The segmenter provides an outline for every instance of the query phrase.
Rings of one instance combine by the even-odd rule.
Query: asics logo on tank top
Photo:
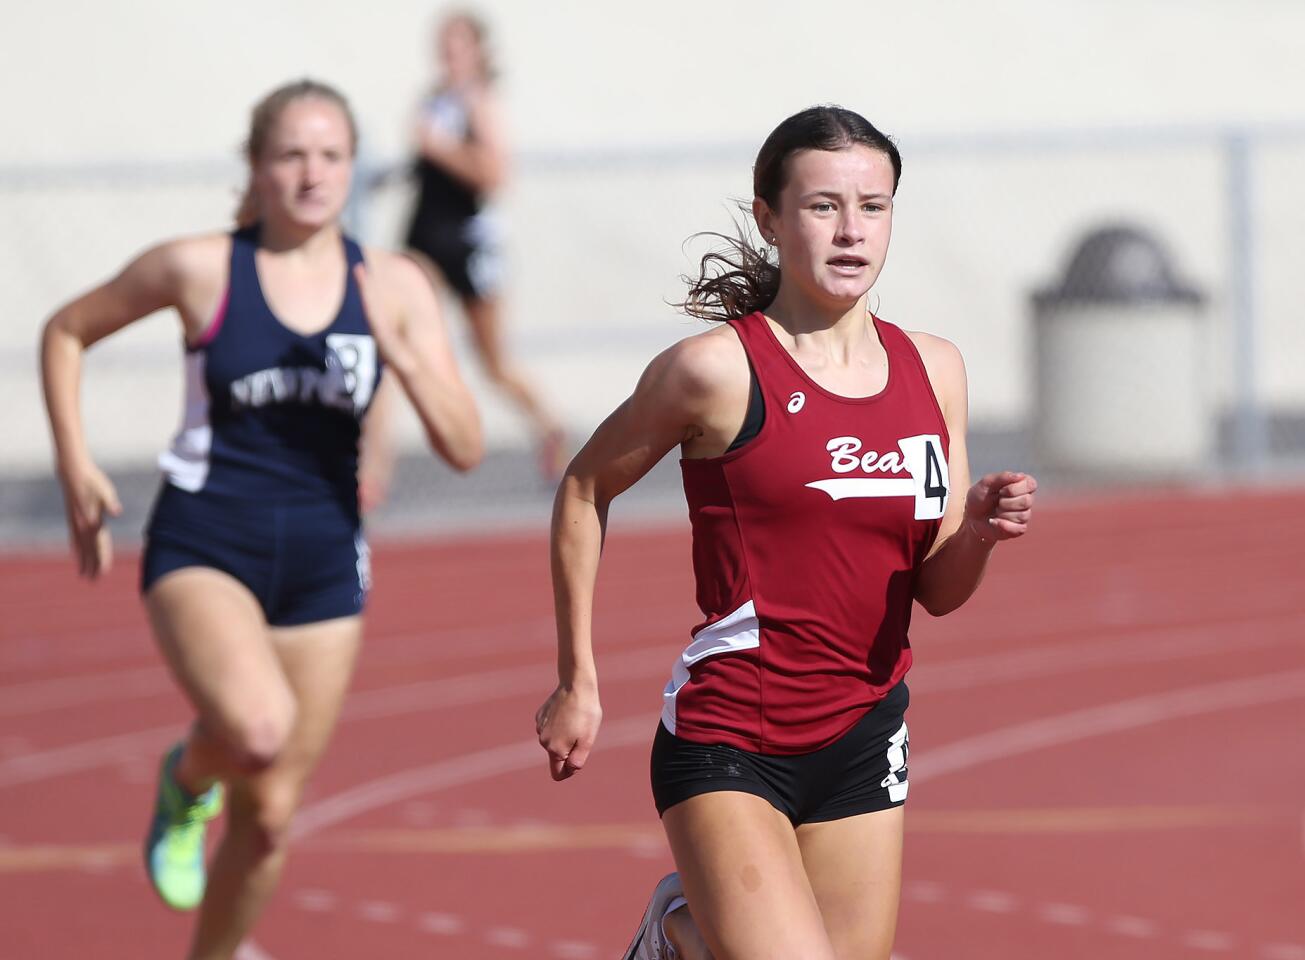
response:
[[[935,434],[923,434],[899,439],[896,451],[863,451],[862,439],[852,436],[835,437],[827,442],[831,471],[841,476],[809,482],[805,486],[824,492],[835,501],[853,498],[914,497],[916,520],[929,520],[942,518],[949,495],[949,475],[940,437]]]
[[[805,392],[797,391],[791,395],[787,405],[787,409],[790,414],[795,414],[801,411],[805,405],[806,399]]]
[[[307,366],[271,368],[257,371],[233,381],[230,386],[232,408],[236,410],[291,403],[329,407],[358,415],[367,409],[377,381],[377,356],[375,342],[369,334],[327,334],[325,369]]]

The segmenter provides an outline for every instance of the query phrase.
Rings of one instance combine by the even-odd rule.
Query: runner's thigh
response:
[[[666,809],[662,819],[693,915],[716,960],[836,960],[806,874],[792,823],[767,801],[750,793],[722,791],[700,794]]]
[[[209,567],[193,566],[171,571],[151,585],[144,599],[158,645],[208,731],[239,748],[259,747],[265,740],[274,749],[293,720],[295,707],[293,694],[271,642],[262,609],[250,590],[230,575]]]
[[[351,679],[362,636],[362,617],[354,616],[298,626],[272,628],[270,632],[273,647],[298,704],[295,725],[281,761],[296,768],[305,776],[311,771],[330,739]]]
[[[797,829],[797,839],[805,869],[838,960],[888,960],[894,937],[900,895],[904,806],[897,807],[837,820],[802,824]]]

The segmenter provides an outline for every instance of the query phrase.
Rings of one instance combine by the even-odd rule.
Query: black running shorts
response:
[[[903,680],[838,740],[809,754],[777,756],[754,753],[722,744],[701,744],[675,736],[659,723],[651,754],[651,776],[654,798],[659,815],[676,804],[700,794],[719,791],[736,791],[754,794],[768,801],[794,824],[842,819],[902,805],[906,800],[909,741],[904,715],[909,702],[909,690]]]

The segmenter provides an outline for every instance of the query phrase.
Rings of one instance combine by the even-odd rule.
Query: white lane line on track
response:
[[[253,940],[245,940],[237,949],[235,955],[235,960],[276,960]]]
[[[484,935],[485,941],[491,945],[505,948],[522,949],[529,945],[530,937],[526,932],[517,928],[507,927],[495,927],[488,930]]]
[[[943,902],[947,897],[947,890],[942,884],[931,881],[911,881],[906,888],[906,894],[910,899],[924,903],[934,904]]]
[[[1305,670],[1207,685],[1133,699],[1013,726],[938,748],[925,756],[927,776],[940,776],[1024,752],[1245,704],[1305,696]],[[292,834],[298,839],[362,813],[406,798],[544,764],[537,742],[528,741],[480,751],[366,782],[303,808],[295,823]],[[602,731],[600,744],[617,748],[647,742],[655,729],[656,713],[611,724]],[[138,748],[140,740],[176,734],[171,727],[84,744],[82,750],[93,746],[98,752]],[[1043,919],[1063,925],[1083,925],[1091,916],[1085,908],[1064,904],[1047,904],[1040,909]],[[1305,960],[1305,951],[1289,943],[1266,946],[1261,954],[1268,960]],[[908,889],[913,899],[924,900],[941,895],[938,887],[918,882]],[[264,955],[244,953],[243,960],[271,960]],[[422,919],[423,929],[438,931],[427,924],[433,914]],[[912,777],[920,779],[918,761]],[[249,943],[242,950],[259,949]],[[1216,948],[1191,943],[1201,949]],[[64,750],[65,760],[72,750]],[[1223,941],[1203,940],[1203,944]]]
[[[551,663],[534,666],[516,667],[372,690],[351,695],[344,706],[342,723],[429,711],[475,702],[479,704],[545,688]],[[180,727],[162,727],[16,756],[0,760],[0,787],[35,781],[158,752],[182,731]],[[976,660],[949,664],[938,669],[947,671],[921,683],[920,689],[954,689],[965,685],[960,678],[968,676],[972,684],[990,684],[1006,676],[1027,677],[1035,667],[1043,675],[1054,672],[1071,672],[1097,659],[1091,652],[1078,656],[1066,649],[1047,651],[1048,657],[1018,654],[1004,660],[1006,673],[989,670]],[[670,660],[664,652],[644,650],[618,654],[604,662],[604,676],[611,679],[636,679],[669,667]],[[917,778],[935,768],[942,747],[930,753],[922,753],[911,774]],[[1181,643],[1168,644],[1170,656],[1180,656]],[[1254,643],[1254,637],[1234,637],[1235,644]],[[1200,640],[1180,631],[1197,645]],[[1097,709],[1112,710],[1113,705]]]
[[[955,660],[916,670],[919,691],[950,690],[1057,674],[1099,665],[1157,662],[1284,645],[1305,628],[1305,615],[1270,615],[1221,625],[1137,627],[1124,636],[1088,644],[1076,641],[1050,647]],[[109,672],[0,686],[0,716],[28,715],[90,703],[166,693],[176,686],[163,666]],[[425,707],[425,698],[447,698],[452,702],[473,702],[480,694],[497,694],[496,683],[506,684],[519,691],[518,682],[534,683],[536,672],[552,670],[552,660],[538,664],[382,688],[353,694],[346,708],[354,719],[383,717]],[[468,649],[482,654],[499,648],[488,641],[501,635],[519,636],[519,624],[503,628],[454,632],[477,642]],[[668,670],[672,656],[656,650],[617,654],[643,665],[642,656],[659,658],[653,667]],[[368,643],[381,646],[419,639],[429,640],[429,635],[368,636]],[[440,655],[447,651],[446,636],[440,633]],[[604,663],[605,670],[621,664]]]
[[[434,711],[472,703],[484,703],[548,689],[553,662],[377,689],[349,696],[342,713],[342,722]],[[0,787],[17,785],[147,756],[153,762],[157,753],[184,733],[184,725],[179,723],[0,759]],[[614,680],[644,677],[661,669],[668,673],[674,656],[661,651],[637,651],[613,656],[604,666],[604,677]]]
[[[421,914],[417,921],[419,928],[428,933],[449,936],[458,935],[464,928],[464,924],[461,918],[452,914],[437,912],[426,912]]]
[[[936,777],[1061,743],[1097,737],[1206,712],[1214,712],[1245,704],[1305,696],[1305,670],[1204,685],[1137,698],[1014,725],[980,737],[954,742],[932,752],[942,759],[928,765],[928,775]],[[538,742],[524,740],[372,779],[304,807],[291,830],[296,840],[394,802],[538,766],[542,775],[543,759]],[[599,746],[609,750],[648,742],[659,716],[653,713],[611,723],[600,732]],[[1065,926],[1082,926],[1091,921],[1091,911],[1074,904],[1044,904],[1038,912],[1043,920]],[[914,900],[941,889],[918,882],[907,888]]]
[[[1265,960],[1305,960],[1305,946],[1293,944],[1269,944],[1262,948],[1261,955]]]
[[[1034,914],[1041,921],[1059,926],[1084,927],[1094,926],[1092,912],[1085,906],[1061,902],[1030,904],[1024,911]],[[1236,950],[1238,942],[1236,936],[1228,932],[1207,930],[1186,930],[1177,940],[1183,947],[1213,953],[1227,953]],[[1151,920],[1131,915],[1113,915],[1101,921],[1100,926],[1109,934],[1136,939],[1157,938],[1161,933],[1159,925]],[[996,913],[1016,913],[1021,911],[1018,900],[1011,895],[995,891],[977,890],[963,897],[963,902],[973,909]],[[928,881],[912,881],[904,887],[903,898],[931,904],[940,904],[952,898],[944,884]],[[1255,956],[1264,960],[1305,960],[1305,946],[1280,943],[1262,945]]]
[[[561,960],[592,960],[597,956],[598,950],[596,944],[580,941],[568,940],[564,941],[555,941],[548,946],[550,953]]]
[[[1088,909],[1080,905],[1060,903],[1048,903],[1039,907],[1038,914],[1040,918],[1050,923],[1069,926],[1083,926],[1089,922],[1091,915]]]
[[[975,738],[969,738],[935,749],[930,756],[940,759],[928,765],[928,776],[937,777],[1061,743],[1106,735],[1182,717],[1226,710],[1230,707],[1305,696],[1305,670],[1198,686],[1129,700],[1018,724]],[[365,813],[409,798],[539,766],[541,775],[544,761],[538,742],[524,741],[482,750],[374,779],[303,807],[295,821],[291,836],[300,839]],[[600,733],[599,747],[609,749],[648,743],[659,715],[649,714],[609,724]],[[1042,905],[1038,914],[1048,922],[1070,926],[1087,925],[1092,915],[1084,906],[1053,903]],[[915,899],[929,887],[914,883],[909,889]]]
[[[299,908],[308,912],[320,913],[333,911],[337,902],[336,895],[330,891],[313,888],[296,890],[292,899]]]
[[[1236,939],[1231,935],[1224,932],[1204,930],[1191,930],[1184,934],[1182,941],[1185,945],[1195,949],[1213,952],[1227,952],[1233,949]]]
[[[358,915],[369,922],[387,924],[394,923],[400,918],[401,910],[396,904],[384,901],[375,901],[369,900],[360,902],[357,906]]]
[[[1288,699],[1305,694],[1305,670],[1210,685],[1137,698],[1007,728],[941,747],[922,758],[927,776],[939,776],[1012,755],[1085,738],[1119,732],[1139,726],[1255,702]],[[295,835],[300,837],[402,797],[463,784],[542,763],[537,743],[527,742],[482,751],[364,783],[304,809],[296,824]],[[60,772],[75,766],[89,748],[103,760],[106,750],[121,760],[123,750],[138,751],[143,743],[175,735],[175,728],[167,727],[112,737],[46,753],[59,755]],[[657,715],[629,719],[606,728],[600,742],[610,747],[630,746],[650,739]],[[1263,947],[1265,960],[1305,960],[1305,949],[1288,943]],[[1053,904],[1043,908],[1053,923],[1076,923],[1078,907]],[[0,785],[12,781],[13,770],[5,767],[15,761],[31,761],[33,757],[18,757],[0,765]],[[269,960],[265,954],[248,954],[256,945],[242,946],[244,960]],[[40,778],[32,775],[32,764],[18,764],[29,768],[27,779]],[[913,776],[918,780],[921,774],[918,761]],[[422,710],[442,705],[425,703]]]
[[[19,715],[75,706],[85,703],[115,699],[128,699],[144,693],[152,694],[176,687],[168,673],[161,665],[110,672],[100,671],[74,676],[0,686],[0,715]],[[438,633],[437,656],[426,656],[421,662],[448,662],[448,649],[462,639],[468,653],[483,655],[487,652],[497,652],[502,645],[493,642],[502,637],[516,637],[520,635],[518,623],[491,628]],[[367,636],[368,644],[384,647],[407,642],[423,641],[430,649],[432,633]],[[156,674],[152,684],[146,674]]]
[[[1119,915],[1109,918],[1106,922],[1107,929],[1114,934],[1139,939],[1151,938],[1157,935],[1157,927],[1155,923],[1144,918],[1128,915]]]
[[[550,660],[528,665],[436,679],[357,693],[348,698],[343,714],[345,720],[374,719],[441,708],[512,698],[516,695],[545,692],[556,667],[555,661]],[[663,650],[640,650],[614,655],[604,661],[603,679],[637,679],[659,671],[669,674],[676,653]]]
[[[442,936],[455,936],[467,930],[467,924],[461,916],[443,912],[427,911],[416,915],[415,926],[425,933]],[[363,900],[354,904],[354,911],[361,919],[376,923],[389,924],[399,921],[404,913],[402,906],[386,901]],[[484,930],[481,937],[488,945],[511,949],[523,949],[531,945],[532,937],[528,931],[515,927],[495,926]],[[551,942],[549,952],[562,960],[591,960],[599,955],[597,945],[589,941],[566,940]],[[302,909],[312,912],[322,912],[335,909],[338,899],[332,892],[318,889],[302,889],[294,892],[291,899]],[[251,953],[247,960],[262,960]]]
[[[1018,724],[935,748],[913,762],[911,777],[916,781],[969,769],[1023,753],[1190,716],[1305,696],[1305,669],[1203,685],[1131,699]],[[411,797],[530,768],[544,763],[542,749],[531,739],[482,750],[370,780],[302,808],[291,832],[299,838],[367,812]],[[650,742],[658,714],[630,718],[601,729],[598,749]]]
[[[529,740],[499,746],[409,769],[359,784],[334,795],[306,805],[298,813],[291,828],[291,838],[299,839],[367,812],[414,796],[438,791],[538,766],[540,776],[545,776],[546,756],[537,741]],[[626,719],[603,728],[599,735],[599,746],[618,747],[651,742],[660,714],[649,714]]]
[[[970,894],[966,902],[971,908],[985,912],[1000,914],[1008,914],[1016,912],[1019,906],[1018,898],[1006,892],[986,890],[980,890]]]
[[[144,668],[66,677],[26,683],[0,688],[0,716],[15,716],[39,713],[106,700],[131,699],[176,689],[167,670],[161,666],[151,666]]]
[[[448,628],[436,625],[398,633],[367,633],[367,642],[381,648],[374,661],[377,665],[388,665],[438,662],[446,663],[471,657],[538,649],[541,642],[552,643],[555,639],[555,621],[551,615],[481,627]],[[49,667],[58,655],[72,654],[65,666],[84,667],[90,663],[116,659],[152,659],[153,644],[148,627],[143,624],[124,629],[101,631],[91,627],[75,627],[39,637],[26,637],[14,644],[0,646],[0,668]],[[663,606],[627,612],[632,622],[651,621],[666,610]],[[630,637],[626,642],[636,642],[638,637]],[[433,636],[438,638],[438,644],[431,644]],[[0,696],[8,689],[0,686]]]
[[[106,630],[82,626],[36,637],[28,636],[0,647],[0,669],[17,669],[48,666],[57,657],[66,662],[70,657],[80,665],[90,662],[141,657],[142,652],[149,649],[146,628],[142,626]]]
[[[170,725],[81,742],[58,748],[8,758],[0,762],[0,787],[10,786],[100,767],[124,761],[137,759],[143,754],[156,754],[184,733],[185,727],[181,722]]]
[[[1117,670],[1120,664],[1155,663],[1213,655],[1229,651],[1295,645],[1296,639],[1305,629],[1305,615],[1255,617],[1233,625],[1140,628],[1120,637],[1085,645],[1081,642],[952,660],[934,666],[927,663],[917,670],[911,688],[926,692],[970,688],[1076,671],[1097,666],[1108,666]]]
[[[920,752],[919,761],[913,760],[910,775],[915,782],[971,768],[1024,753],[1191,716],[1305,697],[1305,670],[1296,670],[1197,686],[1138,697],[1017,724]]]

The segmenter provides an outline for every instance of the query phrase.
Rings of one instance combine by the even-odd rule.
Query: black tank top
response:
[[[414,221],[428,227],[458,225],[474,216],[482,205],[482,198],[472,187],[420,154],[415,161],[415,171],[418,178],[419,192]],[[472,140],[467,105],[460,95],[449,89],[435,93],[425,101],[422,107],[422,121],[435,127],[464,144]]]

